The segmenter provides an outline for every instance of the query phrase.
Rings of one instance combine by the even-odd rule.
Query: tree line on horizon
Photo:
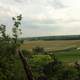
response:
[[[80,35],[65,35],[63,36],[48,36],[36,37],[23,38],[21,39],[26,40],[35,41],[38,40],[45,40],[43,41],[50,40],[80,40]]]

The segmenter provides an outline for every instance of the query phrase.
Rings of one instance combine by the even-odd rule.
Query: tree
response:
[[[25,73],[24,69],[23,69],[21,61],[22,61],[23,63],[24,61],[22,59],[24,59],[25,61],[25,63],[26,65],[26,61],[23,56],[22,57],[22,53],[21,53],[19,49],[20,49],[21,42],[19,38],[19,34],[21,34],[21,30],[20,27],[21,23],[22,15],[18,15],[20,16],[14,17],[11,19],[14,21],[14,25],[12,29],[13,35],[13,37],[8,36],[6,33],[6,26],[2,24],[0,26],[0,80],[24,80],[26,76],[25,77]],[[19,50],[18,53],[19,53],[19,57],[18,54],[16,54],[17,52],[15,51]],[[29,72],[28,68],[27,69]],[[21,60],[20,62],[20,58]],[[28,73],[27,74],[28,76]]]

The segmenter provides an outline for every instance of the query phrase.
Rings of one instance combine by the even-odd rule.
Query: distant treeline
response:
[[[37,37],[25,38],[23,39],[26,40],[34,41],[37,40],[80,40],[80,35],[66,35],[62,36],[49,36]]]

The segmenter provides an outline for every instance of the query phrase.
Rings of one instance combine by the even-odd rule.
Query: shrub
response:
[[[33,53],[36,54],[41,54],[45,52],[43,47],[34,47],[32,50]]]

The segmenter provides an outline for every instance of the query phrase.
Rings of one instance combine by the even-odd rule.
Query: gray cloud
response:
[[[79,6],[80,0],[9,0],[11,1],[4,0],[0,0],[0,23],[7,24],[5,25],[10,26],[6,29],[9,30],[12,25],[11,26],[12,20],[10,18],[13,16],[15,16],[19,14],[22,14],[23,16],[22,26],[23,30],[23,36],[32,36],[47,35],[68,34],[80,34],[80,30],[79,32],[80,26],[79,28],[80,24],[80,4]]]
[[[53,0],[51,3],[53,7],[57,8],[55,9],[59,8],[57,9],[62,8],[66,7],[62,2],[61,0]]]

